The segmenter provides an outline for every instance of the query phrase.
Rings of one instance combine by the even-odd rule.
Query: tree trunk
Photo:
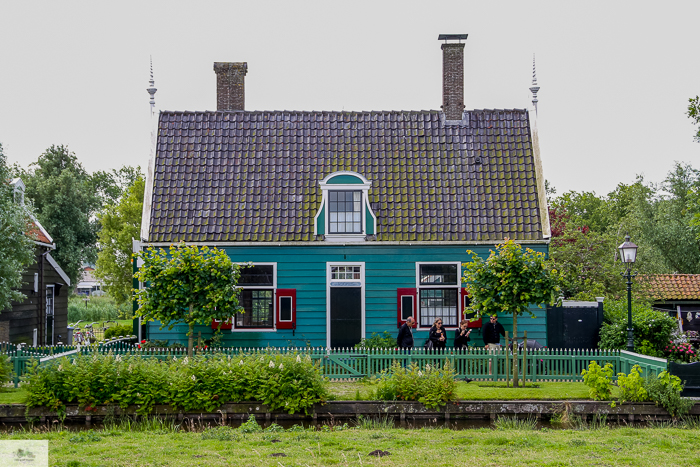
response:
[[[513,387],[515,388],[519,387],[518,368],[518,341],[516,340],[517,334],[517,314],[513,312],[513,366],[512,364],[513,372]]]
[[[189,324],[188,341],[188,358],[192,358],[193,354],[194,332],[194,322],[190,322]],[[189,304],[189,313],[191,317],[193,310],[193,304]]]

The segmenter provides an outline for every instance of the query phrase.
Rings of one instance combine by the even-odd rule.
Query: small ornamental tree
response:
[[[169,251],[151,248],[133,255],[144,261],[135,276],[147,286],[141,290],[134,290],[140,307],[136,314],[147,320],[158,320],[162,323],[161,329],[167,325],[170,330],[178,322],[184,321],[189,327],[188,334],[188,355],[192,355],[194,337],[193,333],[195,324],[208,324],[214,319],[224,321],[236,313],[243,311],[239,304],[240,289],[235,287],[240,276],[240,266],[233,263],[225,252],[215,248],[188,246],[184,244],[170,246]]]
[[[510,240],[496,246],[496,251],[492,250],[490,256],[485,260],[472,251],[468,251],[472,256],[472,261],[463,264],[464,270],[462,281],[470,296],[471,303],[467,311],[476,313],[476,320],[483,315],[513,314],[513,338],[517,338],[517,317],[526,313],[534,317],[534,313],[529,308],[529,304],[537,304],[539,308],[544,303],[553,304],[559,295],[559,273],[546,265],[544,253],[539,253],[529,249],[523,250],[521,246]],[[518,386],[517,355],[517,346],[514,346],[514,386]]]

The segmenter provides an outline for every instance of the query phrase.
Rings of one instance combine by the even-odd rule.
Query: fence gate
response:
[[[574,349],[596,349],[599,339],[599,334],[603,319],[603,302],[565,301],[561,307],[547,307],[547,340],[549,348]]]

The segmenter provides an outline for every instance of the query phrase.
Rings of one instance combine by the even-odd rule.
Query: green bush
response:
[[[651,377],[647,378],[645,382],[645,388],[649,399],[669,412],[672,417],[677,417],[687,414],[693,406],[694,402],[687,398],[682,398],[680,395],[683,389],[683,385],[681,381],[677,376],[671,375],[665,370],[655,378]]]
[[[636,402],[646,401],[648,395],[646,389],[644,388],[645,380],[641,376],[642,371],[640,365],[634,365],[629,375],[625,375],[624,373],[618,373],[618,386],[620,390],[620,398],[619,402],[623,403],[627,401]]]
[[[612,381],[613,373],[613,365],[609,363],[602,367],[595,361],[591,361],[587,370],[583,369],[582,374],[584,382],[590,388],[589,391],[590,397],[595,400],[610,400],[612,393],[612,389],[613,385]]]
[[[124,336],[124,337],[128,336],[133,335],[133,326],[129,325],[117,325],[109,328],[105,330],[104,335],[104,339],[109,339],[115,337]]]
[[[4,354],[0,354],[0,386],[1,386],[11,381],[14,371],[13,363],[8,355],[3,353]]]
[[[665,312],[653,310],[647,302],[633,302],[632,318],[634,330],[634,344],[637,352],[655,356],[662,356],[663,350],[671,339],[671,334],[677,327],[676,321]],[[598,345],[599,349],[625,349],[627,342],[627,300],[612,300],[605,303],[604,308],[605,321],[600,332],[600,340]]]
[[[427,366],[422,371],[415,362],[405,369],[400,363],[395,361],[392,365],[390,372],[382,371],[376,392],[378,400],[394,400],[417,401],[430,408],[437,408],[455,399],[456,384],[454,379],[455,372],[447,361],[443,368]]]
[[[354,346],[357,349],[393,349],[397,347],[397,343],[396,338],[391,335],[388,331],[384,331],[381,335],[377,333],[372,333],[371,338],[362,338],[360,342]]]
[[[86,303],[83,296],[79,295],[72,295],[68,301],[68,322],[73,323],[80,321],[95,322],[100,321],[124,319],[133,319],[132,303],[127,303],[118,306],[115,301],[110,297],[106,295],[102,296],[91,296],[89,301]]]
[[[313,405],[328,399],[320,367],[312,363],[310,357],[298,355],[256,354],[233,358],[218,355],[207,358],[202,357],[161,360],[156,359],[93,354],[70,359],[66,357],[41,366],[33,366],[24,380],[28,394],[27,407],[43,406],[53,410],[62,410],[66,404],[76,403],[88,410],[99,404],[117,404],[124,408],[136,404],[139,413],[149,413],[155,404],[164,404],[187,411],[205,410],[213,411],[226,402],[258,401],[268,405],[271,410],[284,410],[290,413],[307,412]]]

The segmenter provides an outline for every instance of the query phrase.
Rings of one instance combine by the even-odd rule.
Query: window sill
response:
[[[277,332],[277,328],[234,328],[230,331],[234,333],[241,332],[245,333],[246,332],[260,332],[264,333],[271,332]]]
[[[327,242],[337,242],[341,243],[343,242],[347,243],[360,242],[366,242],[366,234],[326,234],[324,240]]]

